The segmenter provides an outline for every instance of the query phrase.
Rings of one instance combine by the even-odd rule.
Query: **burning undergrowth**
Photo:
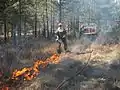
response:
[[[33,78],[37,77],[38,73],[40,73],[40,70],[44,69],[47,66],[51,63],[53,63],[57,63],[59,55],[55,54],[55,52],[52,52],[48,50],[47,52],[43,52],[43,51],[45,48],[51,45],[51,42],[47,42],[42,40],[43,41],[38,40],[36,41],[34,40],[33,42],[36,44],[32,44],[30,41],[29,43],[21,43],[17,48],[12,46],[13,45],[6,45],[0,46],[0,90],[14,90],[14,88],[17,88],[22,86],[26,82],[29,80],[29,82],[31,82]],[[56,61],[54,61],[55,59],[56,56]],[[51,59],[54,59],[53,61],[53,62],[52,61]],[[53,51],[55,51],[54,49]]]
[[[23,81],[28,81],[33,79],[37,77],[38,75],[39,73],[40,75],[40,70],[46,68],[50,63],[55,64],[59,63],[59,55],[55,54],[53,54],[53,55],[45,60],[36,60],[33,65],[34,66],[29,67],[25,67],[21,69],[17,69],[13,71],[9,77],[5,78],[6,77],[3,78],[1,73],[1,79],[2,77],[3,81],[2,80],[0,84],[1,90],[12,90],[8,88],[11,87],[17,86],[16,85],[16,84],[20,83],[21,79]]]
[[[89,56],[89,53],[78,55],[75,54],[74,51],[80,52],[79,51],[83,52],[90,51],[90,49],[89,47],[91,43],[85,43],[86,38],[84,41],[84,44],[82,41],[80,45],[79,42],[75,47],[73,44],[72,49],[73,53],[69,54],[61,54],[60,56],[56,54],[54,54],[55,49],[54,44],[53,46],[54,48],[51,48],[51,46],[43,49],[44,53],[44,54],[38,49],[33,49],[29,48],[24,50],[26,51],[25,53],[30,50],[32,50],[26,54],[23,53],[18,56],[22,58],[20,58],[16,57],[18,51],[12,51],[15,52],[15,54],[13,57],[12,53],[7,53],[11,56],[7,56],[6,60],[12,60],[12,62],[16,61],[16,60],[17,59],[20,59],[20,62],[22,61],[21,59],[24,59],[24,57],[27,62],[23,66],[23,63],[18,66],[16,70],[12,71],[8,76],[1,74],[0,90],[29,90],[27,89],[36,90],[54,90],[61,81],[72,76],[76,73],[77,70],[82,70],[80,69],[85,66],[81,63],[85,63]],[[105,84],[109,82],[110,81],[100,81],[103,82],[102,87],[100,82],[99,84],[99,79],[97,82],[95,77],[103,78],[103,72],[107,72],[102,69],[97,68],[92,66],[94,64],[90,64],[87,68],[82,74],[77,76],[73,79],[68,82],[66,82],[60,90],[75,90],[73,89],[80,90],[86,90],[84,89],[91,87],[91,88],[98,87],[94,90],[102,90],[104,89],[99,89],[100,87],[104,88],[107,86],[103,84],[105,83]],[[94,51],[91,58],[91,62],[96,61],[99,59],[102,61],[107,61],[106,59],[106,57],[110,57],[108,59],[112,58],[114,53],[115,55],[114,57],[116,57],[116,51],[119,47],[119,44],[115,45],[94,45],[94,43],[91,47],[92,50]],[[61,60],[61,56],[63,57],[67,56],[67,58],[62,58],[63,62],[62,63],[62,66],[61,63],[54,65],[59,62],[59,57]],[[93,63],[101,64],[102,63],[95,62]],[[14,57],[15,60],[12,59],[9,58]],[[6,55],[2,57],[6,57],[7,54],[5,54]],[[113,71],[109,71],[110,74]],[[91,80],[92,77],[95,80]],[[94,85],[92,84],[94,81]],[[33,59],[32,61],[29,60]],[[16,64],[18,62],[15,62],[15,63]],[[108,86],[112,86],[112,83],[111,85]],[[120,57],[116,58],[119,59],[119,58]],[[32,63],[28,63],[28,62],[30,62]],[[107,78],[109,76],[108,74]],[[85,89],[87,90],[89,90],[89,89]],[[105,58],[102,57],[104,56]],[[103,60],[100,59],[102,58]],[[6,66],[9,64],[5,65]]]
[[[61,82],[75,74],[77,70],[81,70],[85,65],[84,65],[89,56],[88,55],[87,53],[83,55],[84,54],[76,56],[73,52],[73,54],[63,54],[59,56],[60,55],[54,54],[48,54],[47,57],[43,58],[36,58],[33,64],[34,65],[27,66],[27,65],[20,69],[20,67],[12,72],[10,76],[7,78],[2,80],[3,83],[1,85],[3,90],[29,90],[27,89],[36,90],[54,90],[60,83]],[[92,66],[91,63],[84,72],[64,84],[59,90],[75,90],[73,89],[80,90],[89,90],[89,88],[91,88],[97,90],[105,90],[103,89],[112,86],[113,83],[114,85],[114,81],[108,86],[105,84],[109,84],[106,78],[106,77],[108,78],[110,76],[103,72],[106,72],[104,66],[102,69],[96,66]],[[95,56],[99,55],[95,53],[100,53],[101,55],[104,53],[110,53],[112,49],[112,52],[116,47],[118,50],[119,45],[114,46],[114,49],[113,46],[94,46],[93,44],[92,48],[94,51],[92,55],[91,60],[92,61],[94,54]],[[63,62],[59,63],[59,61],[59,57],[61,60]],[[86,59],[82,58],[82,56],[86,56]],[[104,82],[104,75],[106,75],[105,80]],[[110,51],[110,52],[107,50],[108,48]],[[102,80],[97,80],[100,78]],[[75,61],[75,57],[77,57],[76,59]],[[57,64],[58,62],[59,64],[59,65]],[[111,73],[111,71],[108,72]],[[62,55],[62,59],[61,57]],[[98,64],[100,64],[99,62]],[[110,90],[109,88],[108,90]],[[82,60],[79,60],[80,59]],[[55,65],[56,64],[58,65]]]

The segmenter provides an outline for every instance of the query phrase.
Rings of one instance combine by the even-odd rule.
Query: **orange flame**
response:
[[[24,68],[21,70],[15,70],[12,74],[12,79],[18,80],[20,76],[23,76],[24,80],[30,80],[36,77],[40,72],[39,67],[42,66],[40,67],[44,68],[50,63],[56,64],[59,63],[59,55],[55,54],[53,55],[49,58],[47,58],[44,62],[43,60],[39,60],[35,61],[33,67],[28,68]],[[7,89],[6,88],[6,90],[7,90]]]
[[[9,90],[9,88],[7,87],[3,87],[2,90]]]

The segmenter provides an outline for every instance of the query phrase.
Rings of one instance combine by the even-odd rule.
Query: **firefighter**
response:
[[[56,37],[56,41],[57,41],[59,45],[58,46],[57,52],[60,53],[61,53],[62,49],[61,48],[62,43],[63,43],[65,52],[67,52],[67,44],[66,33],[67,33],[65,29],[63,27],[62,23],[59,23],[58,26],[58,28],[55,32]]]

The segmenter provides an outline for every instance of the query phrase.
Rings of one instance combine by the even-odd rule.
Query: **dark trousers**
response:
[[[60,38],[62,39],[58,40],[59,45],[58,48],[61,49],[61,44],[63,43],[65,52],[67,49],[67,42],[66,38]],[[60,40],[61,40],[61,41],[60,42]],[[62,40],[62,43],[61,42]]]

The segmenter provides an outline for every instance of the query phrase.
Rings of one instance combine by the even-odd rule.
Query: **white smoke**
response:
[[[77,40],[73,43],[75,44],[72,44],[70,48],[72,52],[82,52],[86,50],[84,49],[86,49],[90,46],[92,42],[86,37],[83,37],[79,40]]]

